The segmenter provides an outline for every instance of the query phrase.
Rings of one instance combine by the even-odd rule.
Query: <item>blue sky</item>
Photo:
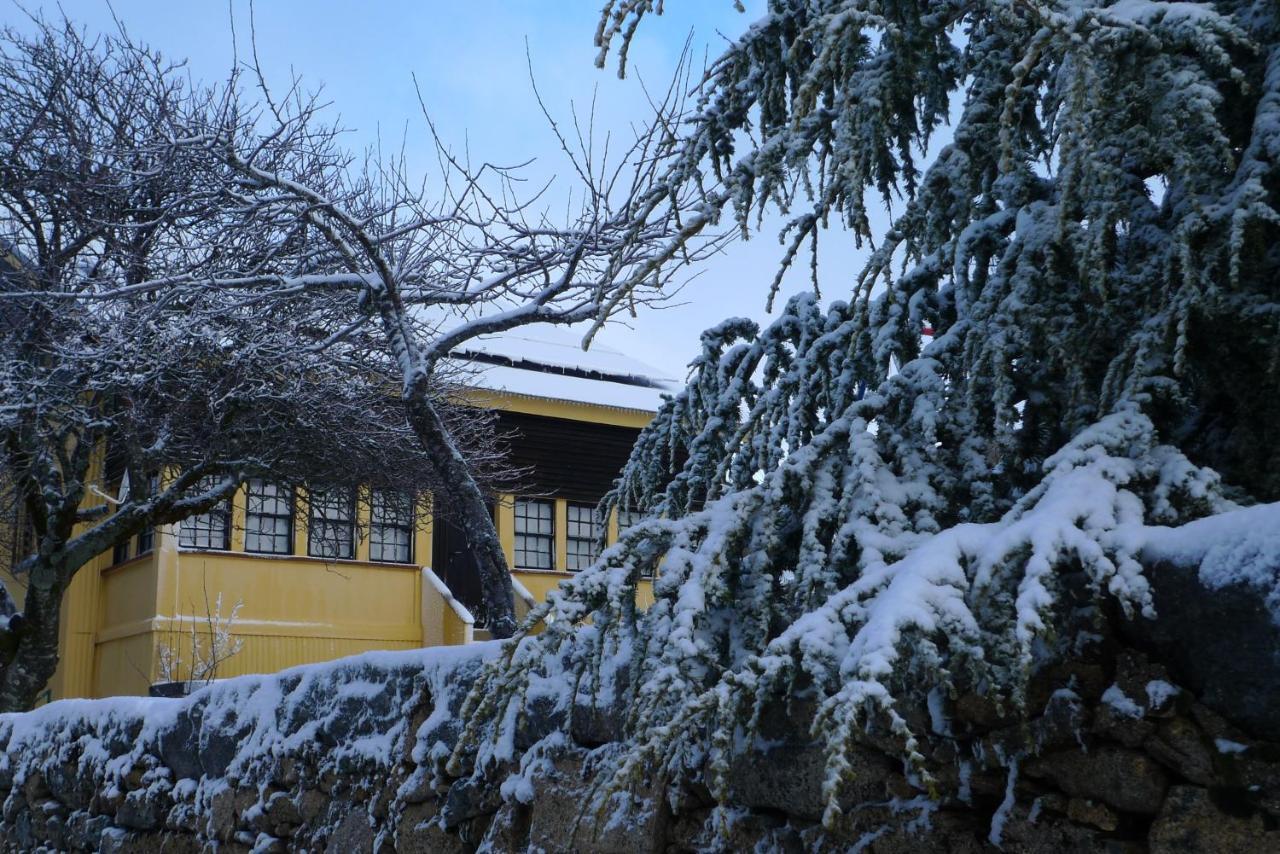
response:
[[[347,145],[360,150],[381,138],[398,146],[403,134],[411,161],[429,167],[426,130],[412,82],[415,75],[441,135],[456,146],[466,143],[474,157],[510,164],[536,157],[531,176],[567,175],[552,135],[533,98],[526,63],[526,38],[538,86],[553,113],[568,119],[571,101],[582,110],[596,96],[597,133],[610,130],[626,136],[628,123],[647,114],[636,76],[654,85],[666,83],[690,32],[699,66],[705,52],[714,56],[763,12],[764,0],[749,0],[746,15],[735,12],[731,0],[673,0],[661,18],[646,18],[631,52],[629,80],[619,81],[615,64],[597,71],[592,40],[602,0],[434,0],[343,3],[336,0],[258,0],[253,9],[259,56],[277,87],[297,73],[309,88],[322,88],[333,115],[351,130]],[[677,377],[695,352],[700,331],[728,316],[743,315],[763,320],[765,294],[780,255],[774,221],[749,243],[735,243],[722,255],[707,262],[673,305],[606,331],[600,340]],[[246,2],[131,0],[64,0],[60,3],[25,2],[25,8],[56,17],[59,8],[91,31],[113,29],[112,8],[132,36],[174,57],[188,59],[194,76],[210,82],[225,77],[238,47],[242,60],[249,51],[250,5]],[[846,296],[860,255],[844,235],[823,242],[825,297]],[[22,10],[10,4],[3,17],[22,27]],[[801,274],[789,279],[788,294],[807,284]]]

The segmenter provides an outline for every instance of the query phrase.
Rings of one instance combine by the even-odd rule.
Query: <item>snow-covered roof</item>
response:
[[[663,395],[674,393],[679,386],[674,379],[663,376],[661,371],[614,348],[596,342],[584,352],[579,339],[559,329],[544,328],[533,331],[524,329],[472,340],[453,354],[473,373],[467,383],[486,390],[549,399],[563,400],[645,411],[655,411],[661,404]]]

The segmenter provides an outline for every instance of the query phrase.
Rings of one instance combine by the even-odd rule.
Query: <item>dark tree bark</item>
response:
[[[439,473],[438,480],[448,485],[448,496],[453,502],[454,521],[462,531],[475,560],[490,632],[496,638],[509,638],[515,633],[514,592],[506,559],[483,492],[472,475],[467,463],[428,397],[420,391],[410,388],[406,394],[405,401],[410,421],[429,456]]]
[[[58,648],[61,604],[66,585],[60,580],[63,574],[57,566],[42,564],[32,568],[22,613],[12,618],[0,642],[4,651],[0,654],[0,713],[24,711],[31,708],[55,672],[59,661]]]

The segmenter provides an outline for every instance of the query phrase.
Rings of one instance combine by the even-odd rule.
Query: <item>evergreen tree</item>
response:
[[[1151,615],[1152,600],[1141,562],[1146,531],[1280,496],[1280,455],[1273,440],[1280,402],[1280,13],[1272,0],[1226,0],[1210,3],[1071,0],[771,0],[768,12],[710,67],[666,173],[673,191],[698,186],[704,216],[733,218],[745,234],[769,207],[789,213],[784,268],[834,219],[874,248],[846,299],[824,306],[816,294],[794,296],[768,328],[732,319],[705,333],[686,389],[667,403],[640,440],[607,505],[649,511],[594,567],[564,585],[532,619],[555,616],[542,634],[511,643],[467,701],[467,727],[449,770],[484,775],[505,761],[532,763],[557,734],[521,752],[518,732],[535,704],[551,704],[560,728],[593,707],[626,709],[626,741],[601,762],[610,788],[633,782],[649,768],[696,775],[708,763],[712,793],[725,797],[725,761],[735,740],[751,735],[768,700],[804,689],[820,703],[814,733],[828,744],[828,820],[834,820],[852,772],[847,750],[865,727],[882,727],[919,766],[918,738],[904,709],[931,689],[985,692],[1017,709],[1044,649],[1069,634],[1067,598],[1078,580],[1097,604]],[[598,37],[602,50],[627,45],[653,0],[616,0],[606,7]],[[872,235],[866,206],[875,198],[902,205],[886,234]],[[635,607],[636,581],[660,563],[653,607]],[[930,163],[922,152],[951,115],[953,138]]]

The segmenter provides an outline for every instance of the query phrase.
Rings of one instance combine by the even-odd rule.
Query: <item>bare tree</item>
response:
[[[380,342],[358,332],[328,343],[322,304],[305,313],[271,312],[262,303],[154,285],[162,277],[206,278],[233,254],[248,264],[243,236],[254,224],[229,229],[233,173],[180,135],[218,96],[188,85],[158,55],[121,40],[87,41],[70,26],[43,26],[33,39],[8,31],[0,41],[0,235],[5,241],[0,276],[0,461],[5,515],[30,533],[13,571],[27,584],[21,610],[6,590],[0,596],[0,710],[27,708],[56,669],[61,599],[75,573],[94,557],[144,530],[206,511],[227,498],[248,476],[321,486],[365,483],[406,490],[440,489],[436,466],[391,391],[396,374]],[[434,411],[481,483],[497,459],[485,418],[449,403],[453,382],[443,375],[432,389]]]
[[[520,170],[473,163],[444,144],[427,118],[437,155],[435,174],[415,183],[403,156],[352,155],[340,145],[339,128],[322,120],[321,103],[296,83],[279,98],[269,88],[255,61],[250,66],[257,95],[248,98],[238,72],[220,90],[185,89],[163,121],[158,149],[187,184],[166,212],[185,207],[182,238],[165,254],[172,262],[127,276],[87,276],[72,289],[80,300],[153,298],[181,303],[216,325],[228,316],[269,311],[273,321],[311,332],[313,352],[344,352],[354,341],[377,342],[396,376],[405,414],[447,496],[476,559],[491,630],[498,638],[513,634],[515,623],[509,572],[481,485],[440,403],[456,356],[475,338],[533,324],[588,324],[583,346],[611,317],[668,299],[682,265],[716,249],[716,239],[697,240],[715,216],[699,207],[700,185],[687,179],[671,182],[670,156],[687,78],[679,74],[654,103],[655,117],[617,154],[606,140],[593,140],[589,119],[563,129],[553,123],[574,177],[575,199],[565,214],[552,216],[540,191],[522,193]],[[125,69],[149,88],[168,92],[175,75],[153,56],[121,36],[106,40],[107,50],[142,58]],[[79,51],[103,53],[46,26],[43,37]],[[156,134],[154,121],[147,131],[126,127],[125,134]]]

